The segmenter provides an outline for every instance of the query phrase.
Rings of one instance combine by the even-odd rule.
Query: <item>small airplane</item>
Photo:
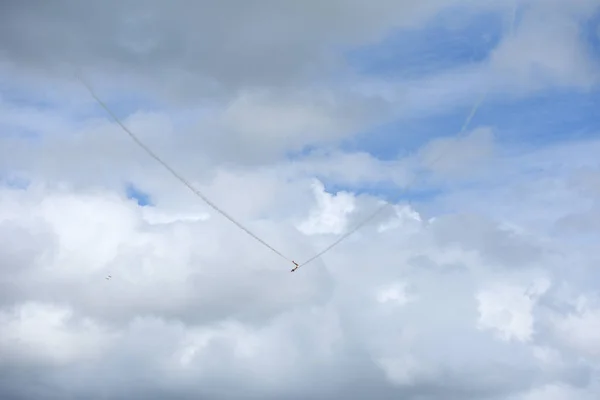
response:
[[[107,275],[109,276],[105,276],[107,277],[104,279],[109,280],[113,277],[111,275]]]

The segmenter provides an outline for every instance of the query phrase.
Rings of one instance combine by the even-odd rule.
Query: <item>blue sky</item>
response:
[[[390,34],[381,42],[349,50],[346,58],[352,69],[362,74],[394,79],[398,77],[416,79],[468,64],[482,62],[500,41],[505,28],[505,15],[498,13],[481,13],[464,15],[464,9],[453,9],[445,12],[422,29],[403,29]]]
[[[152,201],[149,193],[145,192],[131,183],[126,185],[126,193],[127,197],[136,201],[138,205],[143,207],[146,206],[153,206]]]
[[[587,93],[574,90],[559,90],[539,93],[526,98],[513,100],[500,100],[488,99],[481,104],[471,122],[471,127],[485,125],[494,127],[499,144],[528,147],[549,145],[558,141],[583,140],[597,137],[600,133],[600,118],[596,117],[595,112],[600,104],[600,91],[594,91]],[[392,122],[360,134],[355,138],[350,139],[345,146],[348,150],[357,150],[366,151],[381,159],[392,159],[400,155],[413,152],[428,140],[442,136],[455,136],[459,131],[472,107],[462,107],[450,112],[425,118],[410,118]]]
[[[347,58],[349,65],[362,76],[393,81],[425,80],[445,71],[477,67],[485,68],[489,57],[509,32],[506,15],[499,13],[487,13],[461,15],[461,10],[454,9],[445,13],[422,29],[397,31],[378,43],[348,51]],[[575,87],[546,87],[523,95],[489,94],[478,108],[467,130],[480,126],[488,126],[493,129],[497,154],[533,151],[562,143],[591,141],[600,138],[600,91],[595,88],[591,89]],[[469,104],[459,104],[429,115],[402,116],[371,127],[344,141],[341,146],[347,151],[367,152],[377,159],[390,160],[413,154],[427,142],[440,137],[456,137],[474,105],[474,101]],[[600,13],[596,13],[581,23],[581,39],[590,58],[600,64],[600,37],[598,33]],[[403,199],[407,194],[380,185],[374,192],[389,199]],[[407,195],[414,201],[430,200],[442,190],[438,188],[421,191]],[[327,190],[356,190],[356,188],[330,183]],[[517,30],[522,10],[518,10],[514,22]],[[359,192],[373,192],[373,188],[360,188]]]
[[[508,35],[506,15],[499,13],[487,13],[463,16],[453,29],[448,28],[449,21],[461,16],[461,9],[452,9],[421,29],[397,31],[381,42],[349,51],[348,64],[362,75],[394,80],[399,78],[424,79],[449,69],[456,69],[485,63],[504,35]],[[600,90],[591,90],[547,88],[521,98],[489,96],[481,105],[471,122],[471,127],[479,125],[489,125],[498,131],[498,140],[502,144],[543,146],[557,141],[593,138],[600,132],[600,120],[595,112],[600,105]],[[382,159],[390,159],[414,150],[425,142],[435,137],[457,135],[471,109],[470,104],[448,109],[432,116],[393,120],[370,129],[349,140],[345,147],[349,149],[367,151]],[[581,36],[592,57],[600,62],[599,11],[581,24]],[[515,24],[519,23],[518,11]]]

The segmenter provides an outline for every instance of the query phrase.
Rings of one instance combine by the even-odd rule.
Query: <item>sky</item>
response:
[[[591,400],[600,397],[600,258],[597,251],[600,229],[600,0],[407,0],[245,1],[133,0],[28,2],[9,0],[0,5],[0,398],[9,400],[92,399],[236,399]],[[207,197],[285,257],[281,257],[209,207],[138,147],[93,99],[77,77],[90,84],[129,129]],[[291,261],[307,261],[387,203],[378,215],[325,254],[291,274]]]

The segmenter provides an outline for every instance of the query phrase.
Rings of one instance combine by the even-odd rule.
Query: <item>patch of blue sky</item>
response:
[[[342,150],[350,152],[357,151],[366,152],[381,160],[392,160],[408,156],[414,153],[427,142],[433,139],[448,136],[454,136],[459,132],[469,110],[466,108],[460,112],[443,113],[427,118],[405,118],[385,123],[371,128],[366,131],[344,141],[341,145]],[[472,121],[474,127],[477,122],[476,115]]]
[[[396,31],[379,43],[347,51],[346,58],[350,68],[363,75],[372,75],[393,78],[416,79],[465,65],[477,63],[486,59],[507,31],[503,22],[507,19],[500,13],[464,14],[464,9],[459,8],[440,14],[433,22],[422,29],[404,29]]]
[[[21,190],[25,190],[31,185],[31,181],[25,177],[12,174],[5,174],[7,175],[0,174],[0,185],[13,189]]]
[[[351,66],[361,74],[394,79],[399,77],[422,78],[462,66],[485,60],[504,35],[509,33],[510,24],[518,25],[522,9],[509,10],[505,12],[462,15],[463,9],[454,9],[441,15],[424,29],[406,30],[397,31],[380,43],[349,51],[347,59]],[[479,108],[469,127],[485,125],[495,128],[501,142],[518,143],[534,146],[557,141],[575,139],[597,134],[600,130],[600,119],[594,117],[600,101],[598,92],[585,93],[565,90],[541,92],[528,98],[504,100],[487,99]],[[457,135],[472,107],[456,107],[432,116],[399,119],[387,122],[360,133],[341,145],[346,151],[366,151],[378,158],[386,160],[409,154],[426,142],[437,137]],[[591,52],[600,59],[600,12],[597,12],[584,23],[582,33]],[[514,22],[512,15],[516,11]]]
[[[600,104],[600,91],[581,92],[566,90],[542,91],[536,95],[516,100],[504,99],[489,99],[481,104],[471,121],[467,131],[480,126],[488,126],[494,128],[497,143],[501,145],[520,146],[525,148],[549,145],[554,143],[600,137],[600,119],[597,115]],[[342,148],[346,151],[365,151],[377,158],[387,160],[409,155],[431,140],[442,137],[456,137],[472,107],[462,107],[425,118],[410,118],[389,122],[361,133],[343,143]]]
[[[600,118],[596,117],[600,104],[600,91],[580,92],[569,90],[554,90],[543,92],[518,101],[502,100],[487,103],[487,107],[482,107],[478,112],[478,120],[496,129],[498,133],[497,138],[500,144],[520,145],[524,147],[541,147],[562,142],[596,138],[600,136]]]
[[[406,203],[404,202],[416,203],[425,202],[443,193],[444,189],[439,187],[419,187],[415,186],[406,188],[399,187],[389,182],[367,183],[369,184],[362,183],[359,185],[347,185],[341,184],[323,177],[316,177],[323,183],[325,191],[332,194],[345,191],[350,192],[358,196],[367,195],[376,197],[387,202],[396,203]]]
[[[589,52],[596,61],[600,62],[600,7],[599,5],[596,11],[583,25],[582,28],[582,37],[584,41]]]
[[[132,183],[127,183],[125,190],[127,198],[131,199],[136,201],[138,205],[143,207],[146,206],[152,206],[154,205],[151,198],[150,194],[145,192],[136,186]]]

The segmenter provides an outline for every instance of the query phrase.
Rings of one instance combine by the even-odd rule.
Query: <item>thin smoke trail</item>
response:
[[[95,100],[111,117],[134,141],[140,147],[151,157],[159,163],[177,179],[212,208],[249,235],[286,261],[291,262],[292,261],[240,223],[220,208],[178,173],[155,153],[132,132],[124,124],[100,98],[96,94],[91,86],[79,76],[77,77]]]

